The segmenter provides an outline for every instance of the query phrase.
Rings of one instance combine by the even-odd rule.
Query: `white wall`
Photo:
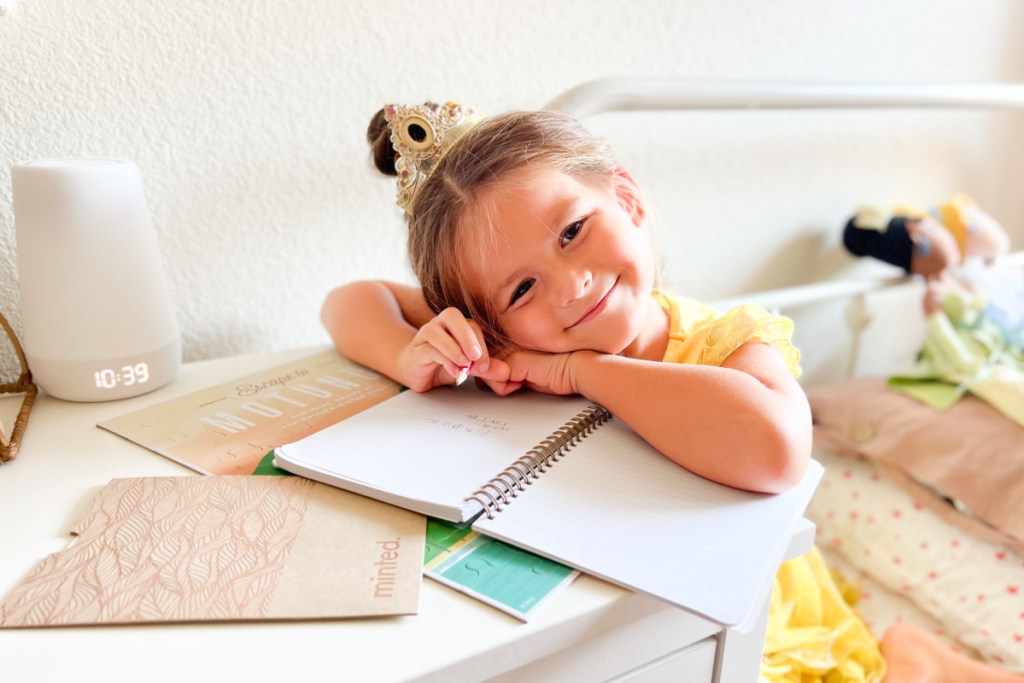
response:
[[[409,280],[401,215],[393,203],[393,182],[371,171],[363,132],[372,113],[387,101],[462,100],[487,111],[539,107],[579,82],[610,76],[836,81],[1024,81],[1024,5],[1014,0],[904,0],[745,2],[741,0],[521,1],[432,2],[305,0],[295,3],[231,0],[0,0],[0,121],[0,309],[20,329],[9,168],[15,161],[45,157],[91,156],[132,158],[141,168],[169,273],[188,360],[328,342],[316,317],[322,297],[334,284],[357,278],[380,277]],[[1024,207],[1010,179],[1022,177],[1024,130],[1020,115],[909,111],[905,112],[753,112],[601,115],[588,122],[611,140],[658,210],[668,283],[705,299],[800,282],[857,267],[839,248],[840,227],[856,204],[933,203],[958,190],[970,192],[1011,230],[1016,249],[1024,247]],[[805,347],[828,342],[829,329],[810,323],[799,340]],[[0,376],[15,375],[14,355],[3,352]]]

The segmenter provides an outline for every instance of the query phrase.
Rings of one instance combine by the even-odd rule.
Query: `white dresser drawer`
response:
[[[664,683],[668,682],[691,683],[712,683],[717,639],[712,637],[662,657],[640,668],[613,679],[614,683]]]

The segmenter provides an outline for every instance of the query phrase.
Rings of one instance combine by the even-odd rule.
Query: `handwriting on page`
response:
[[[461,419],[443,418],[426,418],[426,421],[444,429],[485,437],[497,432],[510,432],[510,426],[508,420],[490,417],[477,413],[465,414]]]

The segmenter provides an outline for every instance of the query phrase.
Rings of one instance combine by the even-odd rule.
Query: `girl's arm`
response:
[[[399,375],[398,356],[411,342],[419,328],[434,316],[416,288],[383,281],[359,281],[336,288],[327,295],[321,310],[321,320],[339,352],[351,359],[397,380]]]
[[[730,355],[721,367],[636,360],[584,351],[575,360],[575,385],[580,393],[608,408],[662,453],[697,474],[734,487],[765,492],[779,492],[794,486],[803,476],[811,451],[811,415],[804,392],[786,369],[781,353],[771,344],[749,341]]]
[[[767,492],[782,492],[799,482],[809,461],[811,442],[811,418],[807,400],[799,384],[789,375],[780,352],[770,344],[750,341],[733,352],[720,367],[644,360],[588,351],[546,356],[523,352],[509,359],[512,379],[523,379],[529,387],[565,393],[564,388],[600,403],[670,459],[704,477],[737,488]],[[568,386],[549,383],[549,377],[564,377]]]
[[[416,391],[425,391],[436,386],[453,383],[460,368],[473,363],[473,375],[495,380],[507,380],[507,366],[502,362],[489,359],[482,333],[476,324],[467,320],[455,309],[448,309],[437,315],[428,307],[419,288],[383,281],[360,281],[337,288],[328,294],[321,311],[321,319],[339,352],[351,359],[384,374]]]

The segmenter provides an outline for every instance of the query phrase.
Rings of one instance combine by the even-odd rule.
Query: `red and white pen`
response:
[[[465,382],[468,378],[469,374],[473,367],[473,362],[471,362],[466,366],[460,366],[458,374],[455,381],[455,385],[459,386]]]

